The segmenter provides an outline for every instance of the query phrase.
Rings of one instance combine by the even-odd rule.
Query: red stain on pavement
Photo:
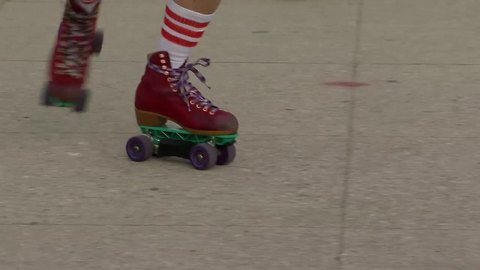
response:
[[[329,82],[326,82],[325,85],[332,86],[345,87],[356,88],[365,86],[369,86],[369,84],[368,83],[364,83],[352,81],[333,81]]]

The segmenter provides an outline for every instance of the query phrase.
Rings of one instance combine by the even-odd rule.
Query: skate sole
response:
[[[76,97],[76,101],[66,101],[51,95],[50,88],[48,84],[48,82],[44,88],[42,96],[41,103],[42,104],[48,107],[49,106],[65,108],[66,107],[71,108],[75,111],[77,112],[81,112],[85,111],[85,110],[88,100],[90,93],[88,90],[83,90],[81,94]]]
[[[168,121],[174,122],[180,126],[184,130],[190,133],[198,135],[214,136],[231,135],[237,133],[229,131],[207,130],[198,130],[189,128],[177,123],[177,122],[170,118],[159,114],[136,109],[135,108],[137,122],[139,126],[160,127],[165,126]]]
[[[48,106],[59,107],[64,107],[68,108],[76,106],[76,103],[71,102],[63,101],[55,97],[47,97],[48,99]]]

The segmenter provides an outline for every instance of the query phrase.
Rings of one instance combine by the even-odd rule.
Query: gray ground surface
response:
[[[99,269],[169,269],[224,270],[243,269],[302,270],[307,269],[398,270],[475,270],[480,268],[480,141],[479,98],[480,66],[478,18],[479,0],[225,0],[192,59],[210,56],[214,65],[203,71],[213,89],[204,94],[237,115],[241,125],[237,160],[230,166],[203,172],[195,171],[184,160],[170,159],[131,163],[123,152],[126,139],[138,133],[133,112],[133,93],[143,71],[147,53],[155,51],[163,12],[162,0],[104,0],[99,25],[106,32],[103,55],[94,59],[89,84],[94,93],[87,113],[75,114],[66,109],[40,107],[38,100],[46,73],[45,67],[62,12],[62,0],[13,0],[0,3],[0,270]],[[325,81],[352,80],[370,84],[359,88],[326,86]]]

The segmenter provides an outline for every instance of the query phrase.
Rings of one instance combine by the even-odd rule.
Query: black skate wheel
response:
[[[89,95],[89,91],[88,90],[84,90],[82,91],[81,91],[76,101],[75,102],[74,111],[77,112],[83,112],[85,111]]]
[[[50,99],[50,85],[47,83],[44,87],[42,91],[41,101],[40,101],[42,105],[47,106],[52,106],[52,103]]]
[[[219,151],[218,159],[217,160],[216,164],[219,165],[227,165],[229,164],[235,159],[236,155],[236,149],[234,145],[232,143],[231,145],[221,146],[217,146],[217,148]]]
[[[103,45],[104,34],[103,31],[97,31],[93,40],[92,46],[92,50],[95,55],[99,55],[101,53]]]
[[[154,147],[154,146],[151,140],[148,136],[144,135],[139,135],[129,139],[126,145],[126,151],[128,156],[131,160],[136,162],[140,162],[144,161],[148,159],[153,155]]]
[[[198,170],[207,170],[214,166],[218,158],[217,149],[211,145],[207,143],[202,143],[193,146],[190,151],[189,158],[194,168]]]

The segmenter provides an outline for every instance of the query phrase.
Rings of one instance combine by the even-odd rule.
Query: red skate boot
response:
[[[96,24],[100,1],[91,1],[67,0],[63,19],[60,25],[56,43],[53,50],[49,66],[49,80],[45,87],[42,99],[42,103],[47,106],[74,107],[75,111],[80,112],[84,110],[89,92],[83,88],[86,77],[91,55],[100,53],[103,41],[103,31],[96,32]]]
[[[209,59],[201,59],[193,64],[185,64],[181,67],[177,69],[172,69],[168,52],[157,52],[149,55],[149,60],[145,72],[137,89],[135,101],[136,117],[137,121],[140,126],[162,126],[169,120],[173,121],[186,130],[194,134],[205,135],[223,135],[236,134],[238,129],[238,122],[235,116],[231,113],[223,110],[216,106],[202,95],[199,90],[190,83],[188,73],[192,72],[201,82],[205,83],[205,79],[198,71],[195,66],[209,66]]]

